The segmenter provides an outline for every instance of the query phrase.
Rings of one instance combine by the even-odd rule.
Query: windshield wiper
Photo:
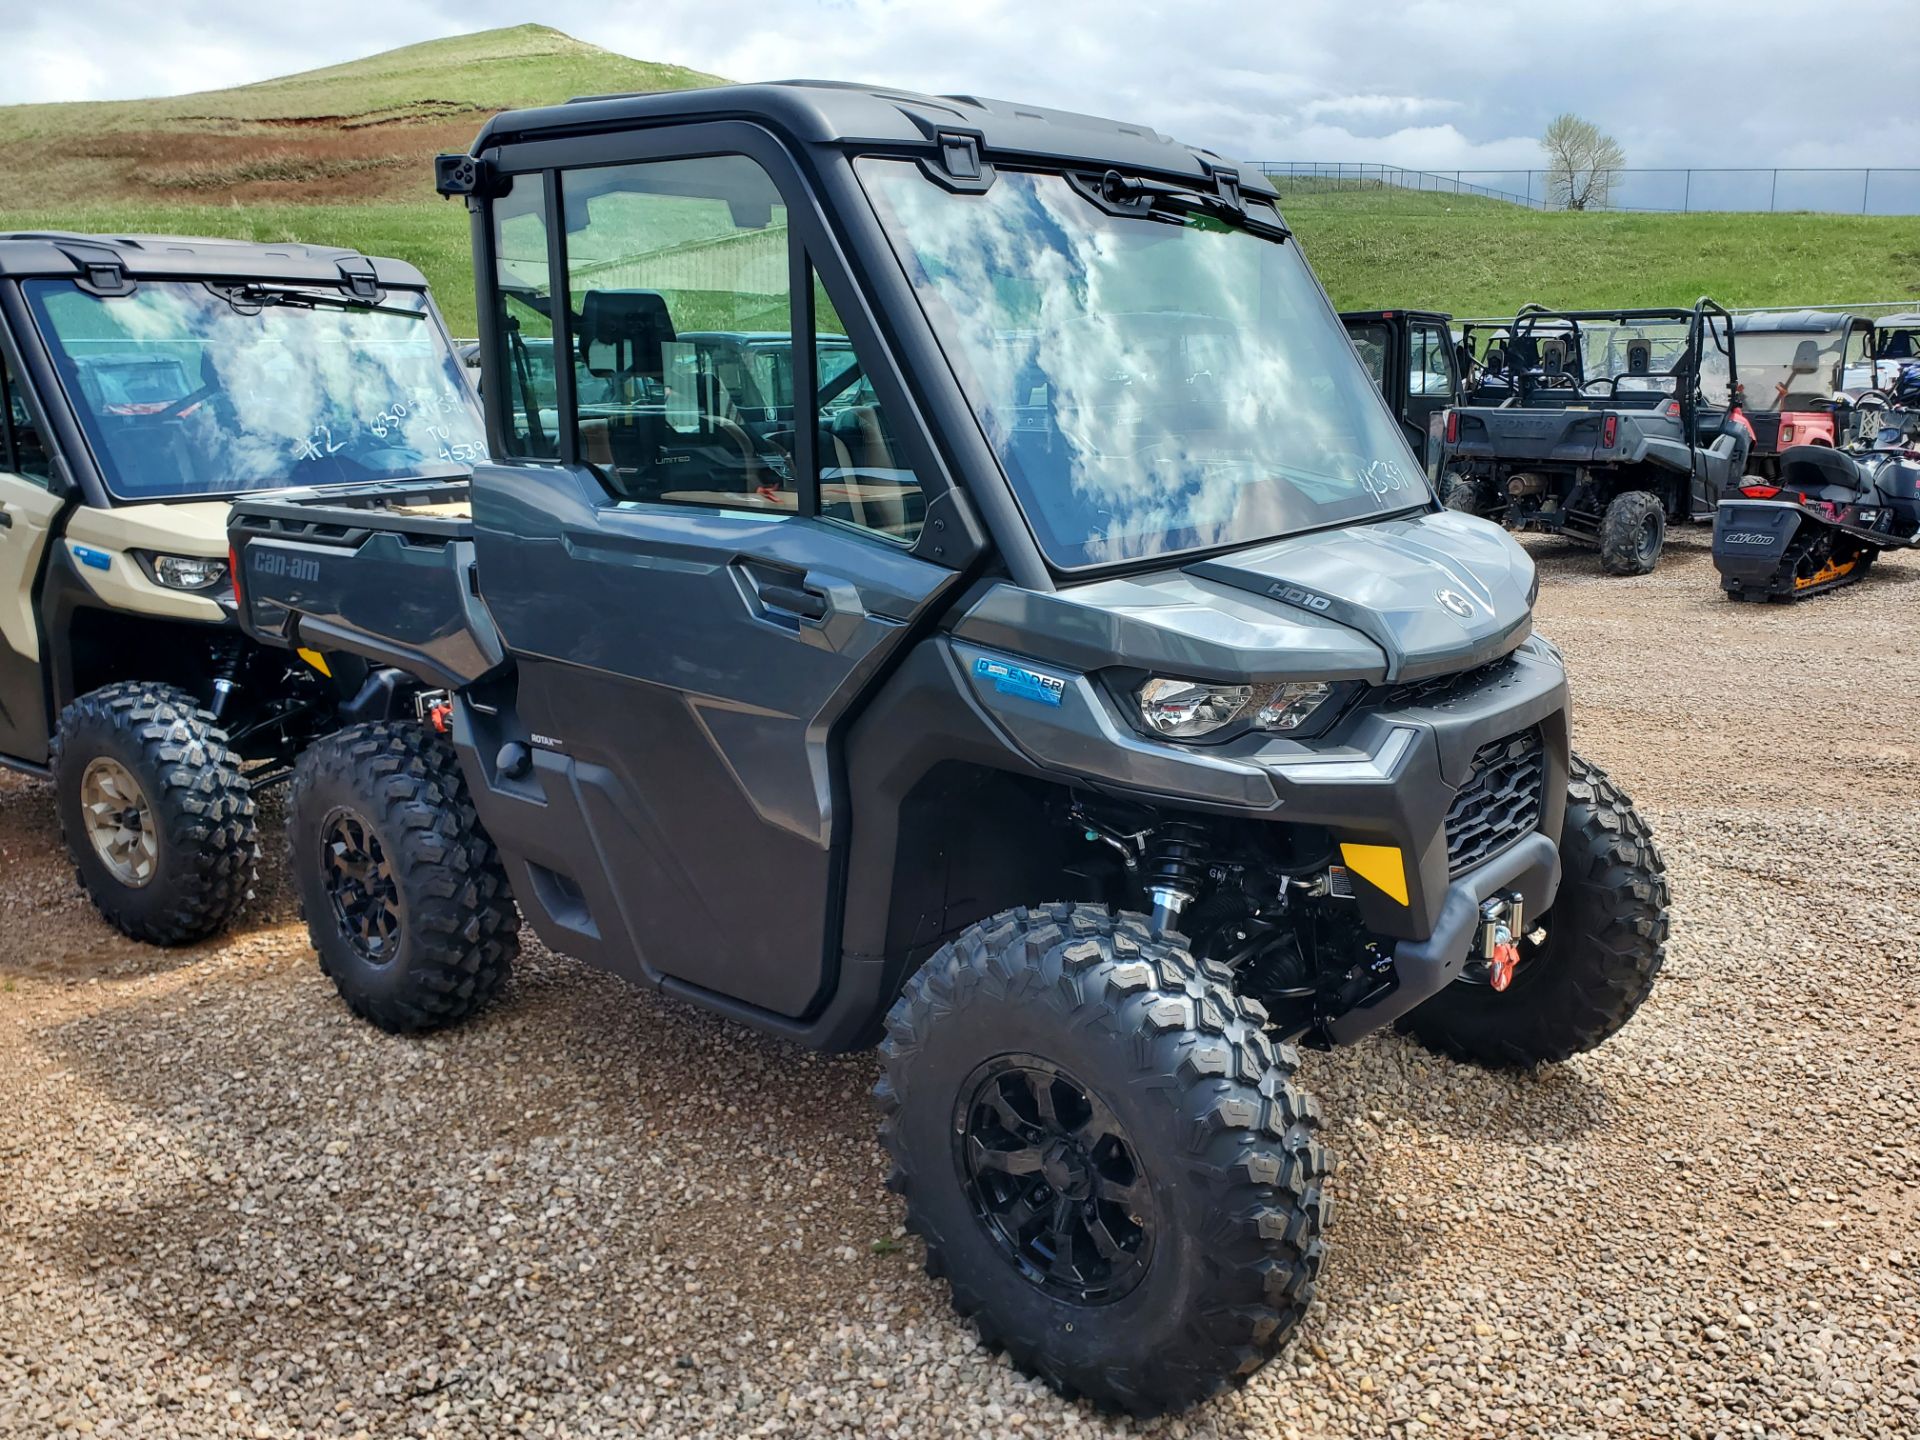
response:
[[[1277,242],[1290,238],[1292,232],[1284,225],[1259,219],[1251,213],[1240,193],[1237,181],[1227,181],[1218,191],[1204,191],[1127,176],[1110,168],[1098,181],[1098,194],[1111,206],[1143,206],[1149,210],[1180,215],[1200,212]]]
[[[338,293],[251,283],[229,286],[208,282],[205,288],[225,301],[238,313],[249,314],[271,306],[312,310],[328,309],[404,316],[415,319],[425,319],[426,310],[383,304]]]

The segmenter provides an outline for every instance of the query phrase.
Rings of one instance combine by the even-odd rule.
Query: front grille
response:
[[[1377,693],[1376,706],[1381,709],[1447,708],[1460,701],[1474,697],[1491,688],[1518,680],[1521,672],[1520,662],[1510,654],[1477,667],[1383,688]]]
[[[1539,828],[1544,769],[1544,746],[1537,727],[1482,746],[1474,755],[1470,777],[1454,798],[1445,820],[1451,875],[1457,876],[1475,867]]]

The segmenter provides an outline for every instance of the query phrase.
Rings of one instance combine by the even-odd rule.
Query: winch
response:
[[[1523,898],[1517,891],[1488,898],[1480,904],[1480,957],[1488,964],[1490,985],[1496,991],[1505,991],[1509,986],[1520,956],[1517,938],[1522,929],[1524,904]]]

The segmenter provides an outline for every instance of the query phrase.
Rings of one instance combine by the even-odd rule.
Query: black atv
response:
[[[1753,433],[1738,413],[1732,319],[1722,307],[1704,298],[1691,308],[1553,312],[1535,304],[1525,307],[1479,366],[1464,404],[1448,412],[1445,423],[1446,469],[1455,475],[1445,498],[1450,507],[1501,520],[1511,529],[1545,531],[1598,547],[1608,574],[1648,574],[1657,563],[1669,524],[1711,519],[1716,503],[1742,479]]]
[[[1860,580],[1883,550],[1920,547],[1920,451],[1902,448],[1872,451],[1857,455],[1818,445],[1792,447],[1781,455],[1778,483],[1749,481],[1736,497],[1721,501],[1715,520],[1712,555],[1725,593],[1733,600],[1801,599]]]
[[[375,484],[353,494],[243,499],[232,515],[244,622],[263,643],[351,650],[398,679],[408,710],[322,741],[301,760],[290,805],[291,869],[321,963],[353,1010],[396,1032],[458,1022],[502,992],[524,919],[553,948],[807,1046],[880,1046],[882,1131],[908,1223],[984,1338],[1059,1390],[1145,1413],[1191,1404],[1254,1373],[1306,1315],[1323,1257],[1330,1163],[1294,1045],[1340,1045],[1397,1024],[1440,1051],[1503,1067],[1563,1059],[1610,1037],[1647,997],[1664,955],[1667,883],[1645,824],[1602,772],[1573,754],[1562,658],[1531,631],[1532,563],[1497,527],[1440,508],[1260,177],[1136,127],[991,101],[798,83],[603,99],[497,117],[439,178],[473,208],[491,462],[464,492]],[[742,406],[719,350],[686,337],[786,330],[793,396]],[[522,361],[530,332],[561,358],[550,393]]]

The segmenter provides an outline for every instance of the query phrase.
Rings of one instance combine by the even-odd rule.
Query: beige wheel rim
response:
[[[82,775],[80,802],[89,841],[100,860],[117,883],[136,890],[151,882],[157,869],[157,840],[153,829],[151,808],[144,791],[128,769],[118,761],[104,756],[92,760]]]

